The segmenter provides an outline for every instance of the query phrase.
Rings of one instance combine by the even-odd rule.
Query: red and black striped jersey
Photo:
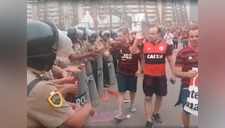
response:
[[[171,47],[168,47],[168,44],[164,42],[160,41],[155,45],[154,44],[147,41],[147,40],[143,43],[139,43],[141,44],[137,46],[144,55],[145,59],[145,67],[144,74],[152,76],[162,76],[166,74],[165,58],[172,55],[172,51]]]
[[[116,53],[117,55],[117,59],[119,60],[118,65],[118,72],[124,75],[129,76],[135,76],[136,71],[137,73],[138,67],[138,59],[140,62],[140,55],[138,54],[131,54],[131,53],[128,47],[123,47],[125,48],[122,48],[118,50],[114,49],[115,48],[110,48],[109,51],[111,54]]]
[[[198,68],[198,51],[193,50],[190,46],[187,47],[178,52],[176,59],[175,66],[178,67],[182,67],[182,72],[189,72],[187,71],[192,70],[193,66],[194,67]],[[182,78],[181,81],[184,86],[189,86],[190,80],[190,78]]]

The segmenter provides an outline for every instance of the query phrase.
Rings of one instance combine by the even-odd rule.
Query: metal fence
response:
[[[162,13],[156,12],[150,12],[155,10],[153,9],[147,6],[155,6],[154,9],[159,11],[158,7],[157,0],[151,0],[156,4],[150,4],[148,0],[143,0],[142,3],[135,1],[139,4],[138,8],[134,8],[126,2],[136,2],[132,0],[123,1],[114,0],[27,0],[27,20],[37,20],[53,22],[58,28],[62,30],[66,30],[71,27],[73,27],[81,23],[86,11],[90,11],[90,15],[92,16],[94,21],[94,25],[90,25],[89,23],[82,23],[84,26],[88,26],[91,29],[97,30],[102,29],[113,29],[121,27],[126,27],[131,29],[134,24],[136,24],[128,14],[145,13],[147,18],[147,22],[142,25],[142,29],[147,29],[149,26],[149,24],[161,25],[169,27],[175,25],[173,26],[184,25],[188,25],[187,15],[185,9],[184,2],[179,2],[175,4],[171,1],[166,3],[162,3]],[[164,19],[167,14],[165,10],[170,2],[170,10],[171,16],[174,20],[166,22]],[[110,17],[110,22],[104,23],[98,21],[99,16],[102,20],[109,15]],[[120,22],[114,23],[112,21],[112,15],[116,16],[120,18]],[[159,22],[159,14],[163,15],[162,16],[161,22]],[[152,23],[153,19],[157,19],[158,16],[158,20]],[[151,16],[153,17],[151,20]]]
[[[55,0],[31,0],[27,1],[27,19],[28,21],[32,20],[36,20],[53,22],[59,29],[64,30],[70,27],[74,26],[78,24],[78,11],[76,2],[69,1]]]
[[[65,30],[71,27],[72,27],[76,26],[83,17],[85,12],[81,10],[84,8],[84,7],[81,2],[72,0],[28,0],[27,3],[27,20],[29,21],[34,20],[47,21],[52,22],[61,30]],[[103,29],[108,28],[106,29],[112,28],[110,29],[118,28],[125,25],[126,26],[129,28],[131,27],[131,23],[132,21],[127,20],[126,22],[122,23],[112,23],[102,24],[95,21],[96,22],[94,27],[91,28],[94,29]]]

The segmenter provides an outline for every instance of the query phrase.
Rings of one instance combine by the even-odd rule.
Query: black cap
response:
[[[58,31],[57,27],[53,24],[48,22],[35,21],[31,21],[27,23],[27,66],[38,70],[50,70],[53,64],[56,57],[55,50],[56,52],[58,39],[59,38]]]

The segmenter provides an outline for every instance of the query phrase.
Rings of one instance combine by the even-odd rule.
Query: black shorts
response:
[[[153,96],[154,92],[157,96],[166,96],[167,94],[167,79],[165,75],[161,76],[154,76],[144,75],[143,84],[143,91],[146,97],[147,96]]]
[[[126,92],[127,90],[132,92],[136,92],[137,90],[137,77],[135,76],[126,76],[120,73],[117,74],[118,87],[118,91],[121,92]]]

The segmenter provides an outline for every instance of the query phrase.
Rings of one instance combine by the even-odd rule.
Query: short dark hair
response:
[[[122,27],[118,29],[117,32],[123,32],[124,36],[126,34],[129,34],[129,31],[127,27]]]
[[[191,31],[193,31],[198,30],[198,26],[197,25],[194,25],[190,26],[190,27],[187,32],[189,33],[187,33],[189,37],[190,30]]]
[[[194,25],[190,27],[189,32],[191,31],[198,30],[198,26],[196,25]]]
[[[155,28],[153,27],[157,28],[158,34],[161,34],[162,30],[160,27],[156,26],[152,26],[148,29]]]

